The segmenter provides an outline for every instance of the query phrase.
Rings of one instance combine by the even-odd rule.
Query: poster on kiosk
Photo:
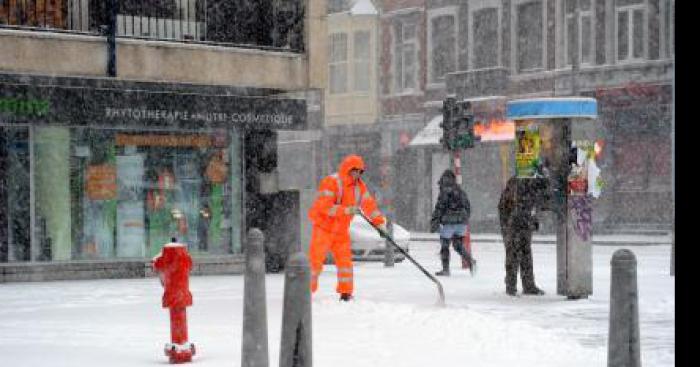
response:
[[[551,198],[548,206],[554,214],[557,243],[557,293],[572,299],[585,298],[592,293],[592,246],[593,201],[600,195],[602,183],[595,159],[597,150],[596,137],[597,102],[594,98],[572,97],[546,98],[512,100],[506,103],[506,117],[515,122],[515,172],[518,179],[526,180],[544,177],[550,182]]]
[[[516,161],[516,176],[519,178],[535,178],[537,173],[538,167],[541,163],[540,150],[541,141],[538,127],[533,121],[525,120],[516,126]]]

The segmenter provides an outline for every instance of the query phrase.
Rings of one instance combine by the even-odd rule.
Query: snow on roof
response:
[[[377,15],[378,11],[377,10],[370,0],[358,0],[351,9],[350,13],[354,15]]]
[[[442,127],[439,126],[443,119],[443,115],[440,114],[433,117],[424,129],[423,129],[413,138],[409,144],[411,146],[423,146],[438,145],[441,143],[439,141],[442,136]]]

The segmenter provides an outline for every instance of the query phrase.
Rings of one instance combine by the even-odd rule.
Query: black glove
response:
[[[440,228],[440,225],[438,221],[435,221],[431,220],[430,227],[430,232],[433,233],[438,232]]]

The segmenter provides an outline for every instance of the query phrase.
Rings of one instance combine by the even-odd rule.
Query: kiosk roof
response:
[[[597,102],[595,98],[575,97],[557,97],[553,98],[539,98],[512,100],[507,102],[506,107],[506,113],[507,119],[513,120],[532,119],[573,118],[584,118],[593,119],[597,118]]]

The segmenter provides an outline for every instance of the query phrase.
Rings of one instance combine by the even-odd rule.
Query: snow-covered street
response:
[[[556,294],[555,245],[541,244],[533,246],[536,281],[548,294],[540,297],[531,296],[509,297],[504,292],[503,247],[501,243],[476,243],[474,249],[479,272],[473,277],[459,267],[456,254],[452,253],[452,277],[441,279],[446,292],[447,308],[435,307],[438,293],[435,286],[407,260],[390,269],[378,262],[355,263],[355,301],[341,304],[334,293],[335,267],[327,265],[321,278],[319,291],[313,298],[313,365],[318,366],[466,366],[605,366],[607,362],[610,260],[618,246],[593,246],[593,295],[587,299],[572,301]],[[162,351],[164,343],[169,341],[168,312],[160,306],[162,290],[157,278],[143,279],[73,281],[0,284],[0,366],[143,366],[168,364]],[[200,366],[238,366],[241,356],[243,276],[194,276],[190,282],[195,304],[188,309],[189,335],[198,348],[192,364]],[[669,276],[670,246],[628,246],[637,255],[642,366],[674,366],[675,278]],[[270,366],[278,366],[282,314],[283,274],[270,274],[267,279]],[[411,243],[411,254],[432,272],[438,269],[438,243],[434,241]]]

